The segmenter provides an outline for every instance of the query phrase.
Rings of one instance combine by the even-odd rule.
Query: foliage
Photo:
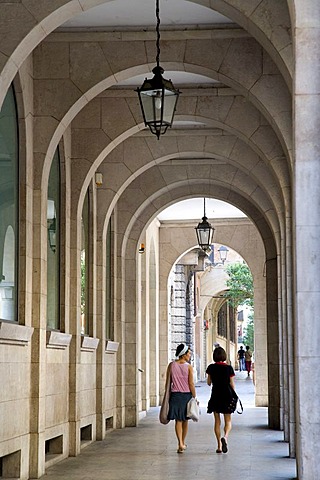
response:
[[[255,349],[254,348],[254,318],[253,314],[249,314],[248,318],[248,322],[244,332],[243,339],[243,344],[245,345],[249,345],[251,350]]]
[[[226,267],[226,273],[230,276],[226,283],[228,290],[225,295],[229,300],[230,304],[236,309],[239,305],[247,305],[253,307],[253,278],[250,270],[247,264],[238,262],[237,263],[231,264]]]

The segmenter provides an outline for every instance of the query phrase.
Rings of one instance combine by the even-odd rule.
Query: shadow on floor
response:
[[[245,372],[236,372],[236,388],[244,407],[244,414],[233,414],[233,428],[228,442],[229,450],[227,454],[215,454],[216,446],[213,434],[213,416],[206,413],[206,407],[210,394],[210,389],[204,381],[197,384],[197,395],[200,401],[201,413],[199,423],[189,421],[188,448],[184,454],[176,454],[177,448],[173,421],[166,425],[161,425],[158,420],[159,408],[152,408],[136,428],[127,428],[110,432],[103,441],[94,443],[85,448],[78,457],[65,460],[47,470],[46,477],[50,480],[160,480],[204,480],[213,479],[234,480],[242,478],[246,480],[296,480],[296,465],[293,459],[288,458],[288,446],[283,440],[282,432],[271,430],[267,428],[267,408],[254,408],[254,386],[251,379],[244,378]]]

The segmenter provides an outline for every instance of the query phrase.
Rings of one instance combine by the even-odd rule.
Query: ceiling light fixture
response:
[[[157,50],[156,61],[156,66],[152,71],[155,76],[151,79],[146,78],[141,87],[136,89],[138,93],[139,98],[145,125],[149,127],[151,133],[156,135],[158,139],[166,132],[167,128],[172,126],[175,111],[177,102],[180,92],[174,86],[171,81],[163,78],[164,69],[160,65],[160,33],[159,28],[160,24],[159,7],[159,0],[156,0],[156,14],[157,22],[156,29],[157,37],[156,46]]]

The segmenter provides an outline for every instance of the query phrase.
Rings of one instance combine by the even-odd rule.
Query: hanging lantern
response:
[[[142,86],[136,90],[138,94],[141,108],[145,125],[149,127],[150,131],[157,136],[158,139],[166,132],[167,128],[172,126],[175,111],[177,102],[180,92],[173,85],[171,80],[167,80],[162,77],[164,70],[159,64],[160,54],[160,36],[159,27],[160,23],[159,10],[159,0],[156,0],[156,9],[157,25],[156,29],[157,35],[157,40],[156,44],[157,48],[156,65],[153,70],[154,77],[150,79],[146,78]]]
[[[197,236],[198,243],[199,247],[203,250],[208,254],[209,254],[211,250],[212,236],[213,238],[214,229],[208,221],[208,220],[205,213],[205,197],[204,200],[204,215],[201,222],[200,221],[197,227],[195,227]]]

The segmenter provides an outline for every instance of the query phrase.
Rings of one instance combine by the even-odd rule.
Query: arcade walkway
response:
[[[243,479],[248,480],[291,480],[296,478],[295,460],[288,458],[288,445],[282,441],[283,433],[267,429],[267,409],[253,407],[253,388],[252,380],[248,379],[245,372],[236,372],[236,386],[244,407],[244,415],[233,414],[233,428],[229,441],[229,452],[225,454],[215,454],[216,446],[212,430],[212,416],[206,414],[205,406],[210,392],[209,387],[203,382],[197,383],[197,395],[201,405],[202,413],[199,423],[189,422],[188,449],[184,454],[177,455],[173,421],[167,427],[158,423],[158,408],[153,408],[141,422],[139,428],[128,428],[111,432],[104,441],[95,443],[89,446],[76,458],[70,458],[48,469],[44,478],[48,480],[163,480],[167,479],[178,480],[206,480],[210,479],[231,480]]]

